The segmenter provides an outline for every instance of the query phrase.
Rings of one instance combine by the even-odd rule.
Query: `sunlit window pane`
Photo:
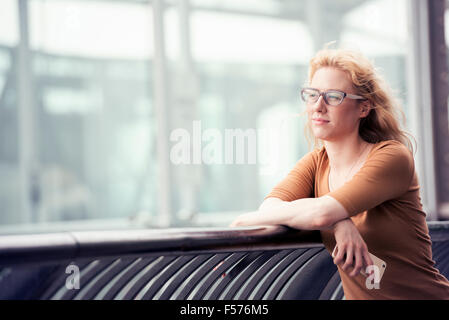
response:
[[[152,14],[149,5],[129,2],[109,1],[86,1],[66,0],[54,1],[30,0],[30,36],[32,48],[43,51],[60,54],[82,56],[113,58],[149,58],[153,52],[151,37],[152,21]]]

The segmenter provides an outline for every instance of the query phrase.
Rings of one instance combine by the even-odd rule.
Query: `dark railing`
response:
[[[248,300],[340,299],[344,297],[338,272],[328,252],[324,249],[318,231],[300,231],[281,226],[263,226],[243,228],[213,228],[71,232],[48,234],[0,236],[0,299],[97,299],[106,300],[110,299],[211,300],[231,299]],[[445,276],[449,275],[449,223],[429,223],[436,266]],[[66,281],[79,275],[79,288]]]
[[[301,231],[282,226],[262,226],[260,227],[228,228],[198,228],[166,229],[126,230],[102,231],[87,231],[26,235],[20,235],[0,236],[0,265],[5,265],[44,262],[50,262],[83,258],[96,258],[130,256],[152,256],[193,254],[244,251],[285,249],[289,248],[322,247],[319,232],[311,231]]]

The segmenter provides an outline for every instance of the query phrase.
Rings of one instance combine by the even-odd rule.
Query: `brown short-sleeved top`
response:
[[[370,252],[387,263],[387,267],[381,280],[379,289],[368,289],[365,283],[367,278],[360,274],[352,278],[338,266],[346,299],[449,299],[449,281],[434,267],[430,237],[420,198],[418,179],[415,171],[413,155],[404,145],[396,141],[390,140],[375,144],[369,154],[362,168],[348,181],[341,187],[331,193],[328,186],[329,162],[325,147],[310,152],[301,159],[283,181],[278,184],[266,197],[276,197],[288,202],[302,198],[320,197],[328,194],[341,203],[345,208],[367,245]],[[333,231],[321,231],[322,241],[330,254],[336,243]]]

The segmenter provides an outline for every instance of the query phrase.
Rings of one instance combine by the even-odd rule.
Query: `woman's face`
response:
[[[322,140],[331,141],[337,141],[341,139],[354,134],[358,134],[359,121],[361,117],[361,109],[358,100],[356,100],[345,97],[341,104],[337,106],[327,105],[321,95],[316,103],[311,104],[307,104],[307,112],[310,126],[315,137]],[[323,67],[316,71],[309,86],[320,91],[335,90],[342,91],[349,94],[357,94],[352,86],[352,83],[348,74],[338,69],[329,67]],[[320,119],[325,121],[316,121]]]

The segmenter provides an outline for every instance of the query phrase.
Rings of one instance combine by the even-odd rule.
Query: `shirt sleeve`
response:
[[[313,197],[315,179],[315,175],[317,168],[317,150],[308,153],[296,163],[294,167],[282,181],[277,184],[265,198],[273,197],[278,198],[284,201],[293,201],[302,198],[306,198]]]
[[[328,194],[344,206],[350,216],[352,216],[375,207],[386,201],[396,198],[406,193],[410,186],[415,171],[413,155],[406,147],[398,142],[395,142],[384,145],[373,153],[366,161],[363,167],[354,175],[352,179],[336,190]]]

